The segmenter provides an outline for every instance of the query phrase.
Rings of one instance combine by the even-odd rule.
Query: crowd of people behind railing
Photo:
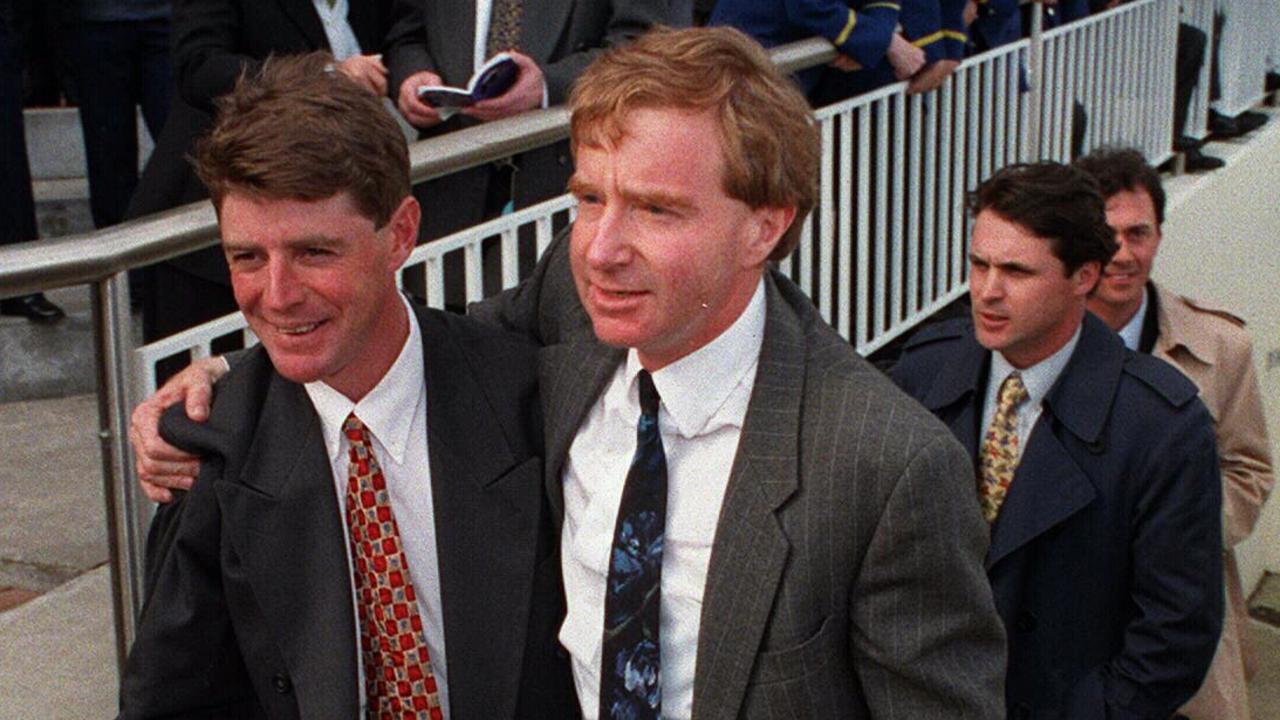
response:
[[[80,0],[61,4],[5,0],[0,5],[0,128],[3,138],[0,178],[0,244],[35,239],[37,232],[21,115],[22,106],[76,105],[81,117],[93,224],[99,228],[207,197],[188,160],[197,139],[209,129],[217,100],[246,68],[255,68],[268,56],[324,49],[334,54],[334,68],[393,101],[405,120],[427,137],[563,102],[576,77],[599,50],[629,40],[653,25],[714,24],[736,26],[768,47],[817,35],[833,42],[839,54],[832,64],[800,71],[795,77],[815,107],[904,79],[909,94],[936,89],[965,57],[1013,42],[1029,33],[1030,5],[1013,0],[725,0],[670,4],[653,0],[571,3],[559,0],[423,3],[412,0]],[[419,238],[424,242],[561,193],[572,166],[566,144],[562,143],[423,184],[416,191],[426,210]],[[151,341],[233,311],[225,263],[216,247],[131,273],[133,306],[143,311],[145,340]],[[1209,61],[1217,93],[1217,43],[1185,23],[1179,30],[1173,143],[1192,171],[1217,168],[1221,161],[1200,151],[1201,142],[1182,133],[1202,62]],[[419,98],[419,89],[436,85],[461,86],[498,51],[509,52],[518,70],[514,85],[500,95],[460,108],[437,108]],[[1044,27],[1051,28],[1115,6],[1120,0],[1063,0],[1044,3]],[[39,293],[3,301],[0,312],[55,323],[64,312]],[[1230,118],[1210,110],[1211,138],[1234,137],[1258,127],[1266,117],[1252,111]],[[140,108],[156,147],[139,179],[135,107]],[[1076,103],[1072,146],[1078,154],[1085,124],[1083,107]],[[1269,89],[1280,79],[1273,71],[1266,77]]]

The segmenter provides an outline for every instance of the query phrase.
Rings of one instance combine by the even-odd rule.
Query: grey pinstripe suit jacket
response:
[[[740,718],[1003,718],[1004,636],[982,565],[988,534],[973,497],[972,464],[947,429],[860,357],[821,318],[805,296],[781,275],[767,277],[767,322],[759,369],[716,533],[704,596],[695,675],[693,717],[697,720]],[[624,354],[596,341],[574,290],[562,239],[552,247],[529,282],[495,302],[472,311],[543,341],[540,373],[547,442],[546,481],[555,515],[563,516],[560,472],[577,428]]]

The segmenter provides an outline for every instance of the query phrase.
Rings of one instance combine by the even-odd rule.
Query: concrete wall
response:
[[[1280,350],[1280,200],[1280,117],[1273,116],[1267,126],[1241,145],[1209,145],[1207,152],[1230,155],[1229,167],[1203,176],[1175,178],[1167,184],[1171,202],[1164,227],[1164,238],[1156,264],[1155,279],[1188,296],[1219,304],[1245,319],[1252,336],[1274,458],[1280,458]],[[1245,592],[1251,592],[1264,571],[1280,572],[1280,491],[1270,500],[1253,535],[1238,550]]]

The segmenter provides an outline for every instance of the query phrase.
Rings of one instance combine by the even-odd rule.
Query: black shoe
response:
[[[1219,169],[1225,165],[1225,161],[1220,158],[1204,154],[1197,148],[1185,151],[1184,167],[1186,172],[1201,172]]]
[[[65,317],[65,313],[60,307],[49,301],[41,292],[0,301],[0,314],[16,316],[22,316],[33,322],[45,324],[57,322]]]
[[[1175,152],[1187,153],[1194,150],[1198,150],[1204,145],[1204,141],[1193,138],[1189,136],[1182,135],[1175,138],[1173,142],[1173,148]]]
[[[1244,130],[1240,126],[1235,119],[1224,115],[1211,109],[1209,116],[1209,122],[1208,124],[1210,132],[1215,138],[1224,139],[1228,139],[1238,137],[1244,134]]]
[[[1247,111],[1242,113],[1235,118],[1236,123],[1241,129],[1243,133],[1247,133],[1257,129],[1265,125],[1268,119],[1267,115],[1263,113],[1252,111]]]

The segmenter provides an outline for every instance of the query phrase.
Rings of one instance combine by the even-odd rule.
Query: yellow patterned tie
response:
[[[980,459],[980,472],[978,492],[983,515],[989,523],[994,523],[1005,499],[1019,461],[1017,425],[1018,407],[1029,398],[1029,394],[1018,372],[1013,372],[1003,382],[998,393],[997,406],[991,424],[984,437]]]

